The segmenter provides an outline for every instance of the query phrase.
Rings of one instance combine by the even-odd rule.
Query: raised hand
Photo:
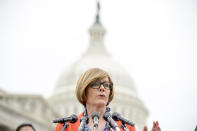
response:
[[[159,122],[158,121],[154,122],[153,120],[153,126],[151,130],[152,131],[161,131],[161,128],[159,126]],[[143,131],[147,131],[147,126],[144,126]]]

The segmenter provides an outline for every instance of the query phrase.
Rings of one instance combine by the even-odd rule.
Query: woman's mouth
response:
[[[101,94],[97,96],[101,97],[105,97],[105,95],[103,94]]]

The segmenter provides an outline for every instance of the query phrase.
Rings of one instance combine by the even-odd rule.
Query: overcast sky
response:
[[[105,45],[107,49],[116,61],[120,63],[131,75],[135,82],[139,97],[144,102],[150,113],[147,122],[148,126],[151,126],[153,120],[159,120],[161,126],[164,131],[193,131],[197,123],[197,51],[197,0],[105,0],[101,0],[101,22],[107,30],[105,41]],[[54,89],[57,80],[60,75],[67,67],[80,58],[80,57],[86,50],[89,44],[89,38],[88,29],[93,24],[96,12],[96,0],[0,0],[0,88],[7,92],[16,93],[41,94],[45,97],[49,97]]]

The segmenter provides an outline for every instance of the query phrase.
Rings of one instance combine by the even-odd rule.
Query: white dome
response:
[[[108,72],[110,75],[114,84],[115,90],[119,92],[126,93],[129,95],[136,96],[136,90],[133,81],[127,71],[116,62],[115,62],[109,54],[104,47],[103,40],[105,29],[100,25],[97,24],[92,27],[89,29],[91,37],[90,45],[88,49],[85,53],[79,60],[74,63],[61,74],[57,82],[57,83],[56,87],[54,91],[54,95],[57,95],[63,91],[70,90],[75,90],[75,86],[71,85],[76,85],[78,79],[80,75],[88,69],[91,68],[97,67],[102,69]],[[74,89],[70,89],[69,87],[72,87]],[[69,89],[65,89],[68,88],[69,88]]]
[[[57,82],[56,88],[54,93],[59,92],[58,90],[63,90],[60,88],[66,88],[71,86],[69,85],[76,85],[78,79],[81,74],[85,71],[90,68],[97,67],[102,69],[108,72],[112,78],[112,80],[114,84],[115,90],[120,91],[127,91],[124,93],[127,93],[133,96],[136,96],[136,90],[133,81],[130,76],[125,69],[121,67],[118,63],[114,62],[112,58],[108,56],[99,56],[93,55],[95,56],[89,55],[81,57],[77,62],[76,62],[63,72]],[[124,89],[119,89],[119,87],[123,88]],[[72,88],[74,88],[73,90],[76,88],[74,87]]]

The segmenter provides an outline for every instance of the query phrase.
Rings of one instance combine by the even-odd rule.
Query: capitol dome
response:
[[[129,95],[135,96],[137,95],[136,92],[135,86],[133,82],[133,80],[130,76],[127,71],[116,62],[112,59],[112,57],[108,55],[104,55],[94,54],[94,55],[86,53],[85,55],[84,55],[77,61],[71,65],[61,74],[57,82],[56,87],[54,93],[54,95],[56,95],[63,91],[69,90],[71,90],[66,87],[69,87],[71,85],[76,84],[79,76],[88,69],[96,67],[101,68],[108,72],[112,78],[113,82],[114,82],[114,86],[118,92],[120,92],[125,93]],[[74,86],[72,90],[76,90]],[[122,88],[117,88],[120,86]]]
[[[120,112],[121,114],[130,120],[134,121],[139,129],[141,130],[145,122],[148,115],[148,112],[144,105],[142,101],[138,98],[135,85],[132,78],[129,74],[121,65],[117,63],[107,51],[104,45],[104,36],[106,31],[98,19],[89,30],[90,36],[90,42],[89,46],[87,50],[79,59],[79,60],[70,65],[60,76],[57,81],[56,87],[52,95],[49,100],[50,103],[55,106],[57,111],[63,116],[67,116],[73,114],[79,114],[84,110],[82,105],[77,101],[75,94],[75,90],[78,78],[84,72],[88,69],[97,67],[102,69],[109,73],[111,77],[114,84],[114,89],[115,93],[114,98],[109,105],[113,111]]]
[[[90,36],[91,36],[89,48],[87,50],[81,57],[80,59],[71,65],[61,74],[57,82],[56,87],[53,95],[57,95],[63,91],[70,90],[75,90],[75,87],[71,88],[67,88],[65,87],[70,87],[70,85],[76,84],[79,76],[88,69],[96,67],[101,68],[108,72],[112,78],[112,79],[114,83],[114,87],[117,87],[116,91],[120,92],[125,93],[129,95],[136,96],[136,91],[135,86],[132,79],[128,73],[120,64],[113,60],[111,56],[106,50],[104,46],[103,40],[105,32],[105,31],[104,27],[100,24],[94,24],[89,30]],[[121,88],[117,88],[120,86],[121,84]]]

